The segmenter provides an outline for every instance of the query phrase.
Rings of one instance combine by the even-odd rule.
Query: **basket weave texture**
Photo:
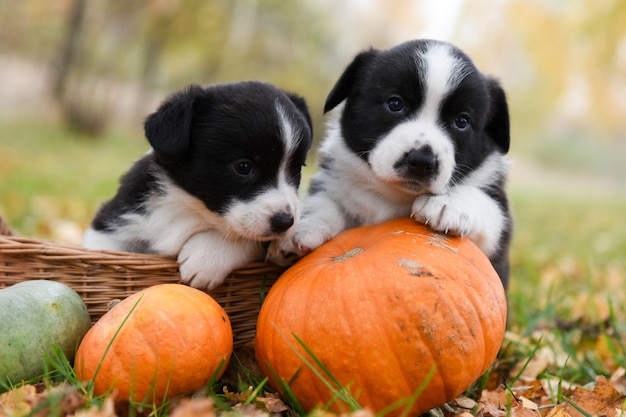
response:
[[[25,281],[41,279],[56,281],[68,285],[81,296],[89,311],[92,321],[96,321],[107,311],[112,302],[123,299],[138,291],[159,284],[181,282],[177,263],[174,259],[158,255],[86,249],[80,246],[15,236],[0,215],[0,289]],[[208,292],[225,310],[229,316],[233,329],[235,347],[240,347],[254,339],[257,318],[263,298],[284,269],[270,263],[256,262],[232,272],[221,286]]]

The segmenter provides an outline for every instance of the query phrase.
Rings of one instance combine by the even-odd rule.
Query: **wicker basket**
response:
[[[94,322],[103,315],[112,301],[123,299],[136,292],[156,284],[171,283],[178,283],[180,279],[177,262],[169,257],[123,252],[91,250],[75,245],[63,244],[15,236],[0,215],[0,289],[26,280],[47,279],[63,283],[74,289],[84,301]],[[223,307],[230,317],[233,329],[235,347],[241,347],[254,338],[258,313],[265,294],[283,271],[281,267],[272,264],[257,262],[232,272],[222,285],[208,293]]]

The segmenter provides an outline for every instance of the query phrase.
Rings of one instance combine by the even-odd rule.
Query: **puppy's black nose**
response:
[[[430,176],[436,174],[438,166],[438,161],[431,148],[429,146],[419,149],[413,149],[405,155],[404,161],[409,170],[412,175],[423,177],[424,176]]]
[[[280,233],[285,231],[291,227],[294,223],[294,218],[292,214],[285,212],[280,212],[273,215],[270,221],[271,223],[271,228],[274,233]]]

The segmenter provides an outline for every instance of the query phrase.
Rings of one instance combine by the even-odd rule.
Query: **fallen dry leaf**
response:
[[[477,406],[477,402],[474,400],[465,396],[460,396],[454,400],[454,405],[463,409],[470,410],[475,409],[473,408]]]
[[[560,405],[556,405],[548,414],[546,417],[570,417],[570,416],[567,412],[564,407]]]
[[[215,417],[214,404],[210,398],[204,397],[206,398],[185,398],[180,401],[170,414],[170,417]]]
[[[626,369],[621,367],[612,374],[609,380],[614,387],[622,393],[626,395]]]
[[[546,396],[539,382],[535,381],[536,382],[529,385],[516,386],[513,390],[502,386],[494,390],[483,390],[481,397],[478,403],[479,407],[477,415],[481,415],[493,417],[498,417],[511,415],[517,417],[538,417],[547,413],[547,410],[541,411],[539,405],[545,403]]]
[[[231,392],[225,384],[222,390],[225,397],[229,402],[235,403],[239,403],[246,402],[251,394],[253,393],[254,389],[251,385],[246,391],[235,392]]]
[[[16,389],[13,389],[0,395],[0,416],[4,417],[6,416],[19,417],[28,415],[39,401],[36,388],[32,385],[24,385]]]
[[[499,409],[501,408],[504,409],[514,400],[511,394],[502,387],[500,387],[495,390],[484,390],[481,395],[479,403],[484,404],[489,404],[494,406]]]
[[[523,406],[521,405],[517,405],[511,408],[511,416],[516,417],[539,417],[540,415],[537,411]]]
[[[511,400],[510,394],[504,391],[503,387],[500,387],[495,390],[483,390],[479,402],[479,408],[480,414],[482,414],[493,417],[501,417],[507,414],[507,405]]]
[[[603,376],[596,377],[596,386],[591,390],[580,387],[576,388],[572,393],[570,397],[571,401],[583,410],[593,416],[613,417],[620,416],[620,413],[626,412],[625,404],[626,396],[615,389],[611,383]],[[573,405],[569,403],[563,407],[571,417],[585,417]]]
[[[0,395],[0,417],[9,416],[14,417],[27,416],[47,416],[53,407],[55,415],[62,417],[75,414],[76,410],[84,406],[85,402],[84,397],[68,384],[62,384],[46,389],[39,389],[34,385],[27,384]]]
[[[269,393],[264,396],[256,398],[256,401],[262,403],[266,410],[271,413],[279,413],[288,410],[288,406],[284,403],[280,397],[280,395],[276,394]]]
[[[517,396],[520,401],[519,406],[535,411],[539,410],[538,409],[538,405],[533,401],[529,399],[524,396]]]
[[[512,388],[517,396],[522,396],[528,399],[537,404],[545,404],[545,400],[549,399],[542,383],[540,380],[518,380],[514,387]]]
[[[223,412],[220,416],[223,417],[267,417],[268,413],[261,410],[252,404],[236,404],[232,409],[232,411]]]

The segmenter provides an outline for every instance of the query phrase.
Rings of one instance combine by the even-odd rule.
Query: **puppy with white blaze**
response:
[[[193,85],[170,96],[145,121],[145,135],[152,149],[134,164],[122,180],[117,194],[102,206],[84,236],[83,245],[89,248],[154,253],[177,257],[183,282],[202,289],[211,289],[221,284],[230,272],[252,261],[264,259],[266,242],[290,237],[299,218],[297,190],[301,179],[301,170],[311,143],[312,125],[305,99],[268,84],[254,81],[201,87]]]
[[[506,288],[510,269],[508,256],[512,225],[509,207],[504,188],[508,167],[507,154],[510,142],[509,112],[504,91],[496,80],[480,72],[467,55],[451,44],[432,40],[413,40],[387,50],[371,49],[358,54],[345,70],[327,97],[324,112],[334,110],[330,118],[327,133],[319,151],[319,171],[312,177],[309,191],[303,202],[301,219],[292,238],[271,244],[267,258],[283,265],[316,248],[347,228],[378,223],[394,218],[408,216],[439,231],[472,239],[490,259]]]

